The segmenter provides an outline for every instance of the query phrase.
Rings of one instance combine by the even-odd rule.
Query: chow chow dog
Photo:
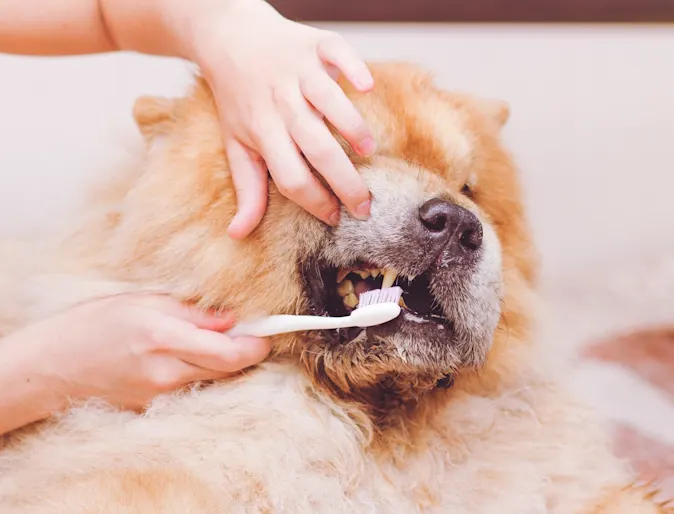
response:
[[[510,113],[504,103],[441,90],[423,70],[403,62],[371,65],[377,87],[365,96],[342,85],[373,130],[379,149],[372,158],[359,158],[340,140],[372,192],[372,216],[359,222],[344,212],[337,228],[328,227],[285,198],[270,181],[267,215],[257,230],[244,241],[229,240],[225,231],[236,210],[236,195],[222,147],[214,100],[204,81],[198,78],[189,95],[179,99],[140,98],[133,113],[147,146],[140,162],[105,186],[70,235],[18,259],[18,266],[4,277],[0,331],[7,333],[33,320],[86,299],[132,291],[163,292],[207,308],[233,311],[239,320],[274,314],[345,315],[357,306],[359,293],[395,283],[403,289],[401,316],[386,324],[368,328],[292,334],[276,337],[270,359],[237,377],[158,397],[141,415],[89,403],[6,436],[0,452],[0,513],[5,514],[291,513],[642,514],[666,511],[611,452],[609,438],[591,412],[565,390],[563,376],[535,343],[536,259],[521,196],[518,173],[499,137]]]

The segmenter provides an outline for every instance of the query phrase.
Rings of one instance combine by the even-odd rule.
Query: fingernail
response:
[[[360,155],[365,156],[371,156],[375,152],[376,148],[376,143],[372,137],[366,137],[359,142],[357,146],[357,150]]]
[[[371,201],[367,200],[362,203],[356,208],[355,213],[356,217],[361,220],[367,220],[370,215]]]
[[[328,218],[329,224],[332,226],[337,226],[339,222],[340,218],[340,214],[339,210],[337,210],[330,214]]]

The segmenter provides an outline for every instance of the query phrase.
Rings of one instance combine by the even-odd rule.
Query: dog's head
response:
[[[297,354],[314,374],[342,392],[370,389],[380,384],[402,381],[424,387],[458,371],[483,365],[491,348],[504,305],[514,293],[503,283],[506,273],[517,283],[530,284],[533,279],[533,262],[516,173],[498,138],[509,111],[504,104],[441,91],[424,72],[406,65],[374,65],[375,91],[362,96],[344,87],[374,132],[379,151],[370,159],[358,158],[343,144],[372,192],[371,219],[357,222],[344,211],[338,227],[329,228],[286,199],[270,184],[268,212],[261,226],[246,241],[234,242],[224,234],[236,208],[236,197],[222,148],[214,103],[203,82],[189,98],[173,101],[143,98],[136,105],[135,116],[149,143],[148,162],[124,199],[114,229],[124,248],[133,248],[125,269],[138,268],[146,279],[169,284],[172,291],[211,307],[231,308],[243,316],[284,313],[343,316],[356,308],[360,293],[394,283],[402,288],[403,313],[395,320],[379,326],[279,337],[278,353]]]

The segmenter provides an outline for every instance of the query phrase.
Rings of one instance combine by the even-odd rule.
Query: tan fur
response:
[[[652,502],[646,490],[629,487],[633,475],[610,453],[608,437],[591,412],[566,392],[553,362],[538,353],[534,335],[536,263],[514,166],[499,142],[499,131],[509,115],[505,105],[437,90],[425,73],[404,63],[372,66],[377,85],[373,93],[361,96],[344,86],[375,132],[380,151],[371,160],[351,156],[379,198],[404,194],[400,180],[428,195],[442,191],[477,214],[499,238],[504,287],[501,318],[485,363],[478,368],[456,366],[452,389],[435,388],[435,371],[393,361],[374,362],[367,351],[329,350],[298,334],[276,338],[274,357],[236,379],[157,398],[142,417],[91,404],[77,407],[59,419],[40,423],[7,436],[0,450],[0,510],[3,514],[287,512],[294,513],[443,513],[490,514],[577,513],[644,514],[666,511]],[[0,308],[2,334],[81,300],[124,291],[161,291],[216,309],[230,309],[243,318],[264,314],[305,312],[307,304],[296,262],[319,246],[326,229],[271,187],[268,212],[261,226],[244,242],[227,239],[226,228],[235,211],[236,197],[221,143],[213,98],[201,80],[188,98],[173,100],[144,98],[133,112],[149,147],[142,163],[106,187],[74,234],[38,253],[30,246],[30,261],[17,250],[7,255]],[[395,403],[377,403],[369,388],[394,367]],[[473,182],[473,200],[460,196],[461,187]]]

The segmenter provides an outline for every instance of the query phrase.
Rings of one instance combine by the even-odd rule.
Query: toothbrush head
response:
[[[371,305],[385,303],[391,303],[398,304],[401,298],[403,291],[401,287],[392,287],[388,288],[377,289],[365,292],[360,295],[357,309]]]
[[[363,328],[383,324],[392,320],[399,316],[403,309],[396,303],[376,303],[355,310],[345,319],[348,320],[346,326],[355,326]]]
[[[398,303],[402,294],[402,289],[398,287],[380,289],[366,292],[360,295],[359,302],[357,309],[353,311],[349,317],[351,326],[357,326],[362,328],[379,325],[390,321],[399,316],[402,310]]]

